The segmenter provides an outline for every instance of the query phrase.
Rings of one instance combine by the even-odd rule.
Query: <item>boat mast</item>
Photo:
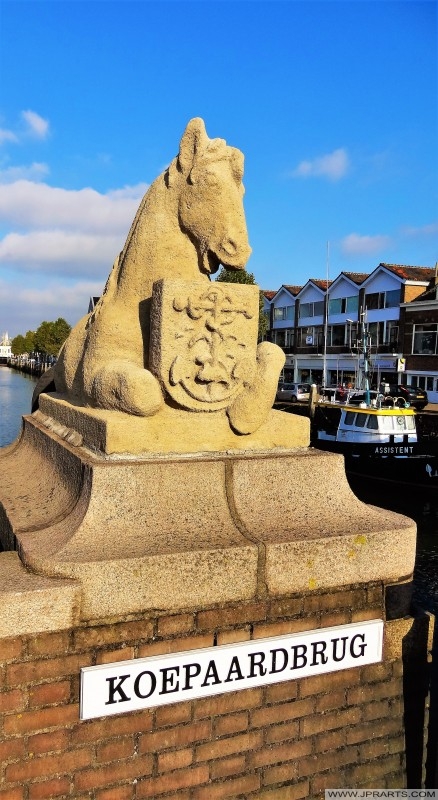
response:
[[[361,313],[361,336],[363,352],[363,370],[365,387],[365,402],[368,407],[370,404],[370,394],[369,371],[369,366],[368,357],[369,353],[368,342],[368,332],[366,329],[366,325],[365,321],[366,311]]]
[[[328,293],[329,275],[329,241],[327,241],[326,270],[326,291],[324,309],[324,324],[323,347],[323,361],[322,384],[325,388],[327,384],[327,344],[328,322],[328,313],[329,297]]]

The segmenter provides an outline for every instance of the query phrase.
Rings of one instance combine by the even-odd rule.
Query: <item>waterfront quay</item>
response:
[[[13,356],[9,358],[4,366],[5,366],[31,376],[38,378],[39,377],[56,362],[56,358],[51,356],[44,355],[40,358],[36,357],[20,356]]]

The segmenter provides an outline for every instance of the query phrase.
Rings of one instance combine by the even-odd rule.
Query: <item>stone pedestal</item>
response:
[[[156,417],[139,420],[117,412],[102,412],[72,406],[60,398],[42,395],[41,410],[25,419],[21,440],[5,450],[0,459],[3,548],[18,551],[22,567],[26,567],[33,583],[39,575],[46,591],[50,577],[54,580],[54,601],[48,607],[42,630],[46,629],[53,609],[54,623],[110,619],[155,609],[169,612],[300,592],[307,592],[375,581],[392,582],[408,577],[414,569],[416,526],[403,516],[364,505],[352,494],[345,476],[343,457],[303,447],[308,438],[308,420],[275,411],[259,432],[246,437],[233,434],[223,413],[217,411],[208,446],[202,447],[207,424],[211,424],[211,414],[197,415],[192,431],[196,451],[188,452],[189,436],[180,430],[180,412],[167,408],[164,422]],[[0,572],[9,573],[11,553],[0,556]],[[138,446],[136,454],[121,451],[127,439]],[[158,454],[156,435],[159,428],[165,431]],[[29,583],[29,604],[34,594]],[[13,625],[9,617],[0,625]]]

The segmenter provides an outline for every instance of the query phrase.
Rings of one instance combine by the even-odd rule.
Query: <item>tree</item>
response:
[[[25,336],[20,334],[13,338],[11,346],[12,353],[15,355],[21,355],[32,352],[34,349],[34,339],[35,333],[32,331],[28,331]]]
[[[216,279],[217,281],[221,282],[257,285],[256,281],[253,274],[248,272],[244,269],[229,270],[223,267],[222,267]],[[264,296],[262,290],[259,293],[259,314],[258,337],[259,343],[265,335],[268,328],[268,321],[264,313]]]
[[[11,348],[13,355],[21,355],[27,352],[25,345],[25,339],[23,335],[20,334],[12,339]]]
[[[58,318],[55,322],[51,322],[43,321],[40,325],[35,333],[34,340],[34,350],[52,356],[56,356],[71,330],[71,326],[62,318]]]

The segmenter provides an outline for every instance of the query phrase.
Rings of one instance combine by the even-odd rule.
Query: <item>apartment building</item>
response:
[[[269,314],[269,327],[267,338],[281,346],[286,355],[284,374],[285,380],[331,385],[356,385],[363,366],[363,341],[366,336],[370,354],[369,360],[371,383],[376,386],[382,381],[411,383],[428,388],[431,402],[438,402],[438,303],[436,297],[430,300],[429,293],[432,283],[435,290],[435,268],[380,263],[371,273],[342,272],[333,280],[309,279],[303,286],[283,285],[275,292],[265,292],[265,313]],[[416,352],[420,347],[434,349],[434,353]]]

